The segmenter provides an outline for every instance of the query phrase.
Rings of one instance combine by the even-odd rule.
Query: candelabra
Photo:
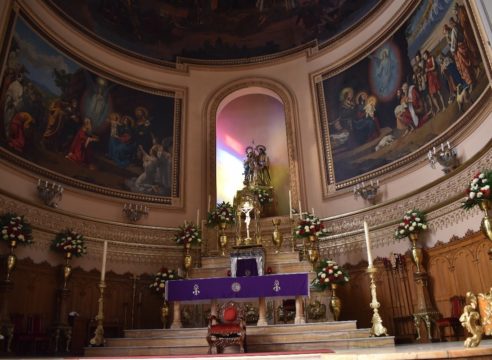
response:
[[[371,266],[366,270],[370,277],[371,301],[370,306],[373,310],[373,314],[371,322],[372,323],[372,327],[370,331],[370,336],[378,336],[387,335],[387,329],[383,325],[382,320],[377,309],[381,306],[377,299],[376,286],[374,279],[374,275],[377,270],[375,267]]]
[[[356,199],[360,196],[361,197],[365,200],[371,203],[375,203],[377,194],[379,187],[379,180],[374,181],[372,180],[368,183],[361,182],[361,183],[355,185],[353,190],[354,194],[354,196]]]
[[[149,208],[143,205],[139,204],[130,203],[126,203],[125,205],[124,203],[123,211],[129,221],[134,222],[139,221],[144,215],[147,216],[149,211]]]
[[[456,168],[459,164],[457,157],[457,151],[456,147],[451,146],[448,140],[446,144],[441,143],[440,149],[438,148],[436,152],[436,147],[434,147],[429,151],[427,156],[429,161],[432,168],[435,169],[437,161],[442,167],[442,171],[446,174]]]
[[[44,180],[38,179],[37,187],[38,197],[43,201],[45,205],[50,206],[56,208],[61,200],[62,198],[63,190],[64,190],[62,186],[58,184]]]
[[[99,284],[100,296],[98,300],[98,313],[96,317],[97,325],[95,330],[94,337],[90,341],[90,346],[105,346],[104,331],[104,326],[103,328],[104,322],[104,291],[106,287],[106,283],[103,279]]]

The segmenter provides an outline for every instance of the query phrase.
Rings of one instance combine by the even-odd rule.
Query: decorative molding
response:
[[[441,230],[455,226],[470,218],[478,216],[480,211],[476,208],[466,211],[461,208],[461,203],[464,196],[464,190],[473,175],[483,169],[492,167],[492,148],[488,147],[488,151],[484,152],[481,157],[477,159],[466,168],[458,172],[454,172],[443,180],[425,189],[421,189],[398,201],[371,208],[364,212],[342,216],[332,219],[325,219],[325,224],[331,232],[336,234],[320,239],[320,251],[330,256],[345,254],[355,250],[365,249],[365,243],[362,225],[363,221],[367,221],[371,229],[371,241],[374,247],[381,247],[393,245],[403,240],[394,238],[394,229],[400,218],[405,211],[412,208],[418,208],[427,212],[429,227],[434,230]]]

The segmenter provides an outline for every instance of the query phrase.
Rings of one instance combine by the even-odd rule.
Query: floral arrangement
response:
[[[152,282],[149,286],[149,288],[158,294],[163,294],[165,291],[165,285],[168,280],[176,280],[181,278],[177,273],[175,270],[168,269],[163,267],[160,271],[155,274],[154,282]]]
[[[224,202],[217,204],[216,209],[208,213],[207,222],[207,226],[211,227],[219,225],[221,223],[231,224],[235,223],[235,214],[232,205],[228,202]]]
[[[466,190],[466,200],[462,204],[463,209],[470,209],[479,204],[484,200],[492,200],[492,195],[490,187],[492,183],[492,171],[488,170],[476,174],[471,181],[469,186]]]
[[[406,237],[411,234],[415,234],[427,229],[427,225],[426,216],[422,211],[415,209],[406,212],[402,220],[398,225],[397,229],[395,231],[395,238],[399,239]]]
[[[71,255],[72,256],[80,257],[87,253],[84,238],[82,235],[76,232],[71,229],[66,229],[56,234],[56,235],[52,242],[51,248],[55,251]]]
[[[321,289],[325,289],[333,284],[343,285],[349,281],[349,274],[344,268],[340,266],[334,261],[326,259],[322,259],[316,271],[317,272],[316,277],[312,282],[313,286]]]
[[[202,239],[201,238],[201,233],[197,226],[193,223],[187,224],[186,221],[184,225],[179,227],[179,231],[178,232],[175,236],[176,243],[179,244],[186,244],[188,243],[193,244],[197,244],[201,243]]]
[[[274,202],[273,201],[273,198],[271,192],[266,189],[262,188],[255,188],[254,193],[256,194],[261,205],[263,205]]]
[[[316,236],[320,236],[327,235],[328,233],[327,229],[325,229],[324,225],[321,223],[319,218],[311,214],[307,213],[305,217],[301,219],[295,229],[295,236],[298,238],[303,238],[308,237],[312,235]]]
[[[1,235],[1,239],[10,242],[14,241],[18,244],[26,245],[31,244],[33,240],[32,233],[32,229],[29,223],[25,220],[24,216],[20,216],[14,213],[6,213],[1,216],[0,217]]]

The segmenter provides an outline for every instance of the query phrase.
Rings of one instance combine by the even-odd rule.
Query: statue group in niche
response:
[[[269,169],[269,159],[266,153],[266,147],[263,145],[257,145],[256,147],[248,146],[245,151],[246,153],[246,158],[244,161],[244,185],[261,186],[271,186],[271,179]]]
[[[171,196],[173,165],[173,139],[175,112],[175,99],[170,96],[153,95],[114,83],[82,68],[56,50],[37,46],[43,39],[35,34],[20,20],[16,25],[15,31],[0,88],[0,144],[19,155],[51,170],[98,185],[152,195]],[[31,68],[29,55],[24,51],[29,45],[38,51],[40,56],[59,59],[58,66],[49,69],[48,81],[40,85],[38,70]],[[26,40],[35,37],[36,41],[25,45]]]

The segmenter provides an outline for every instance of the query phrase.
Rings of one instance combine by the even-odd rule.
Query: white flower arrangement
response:
[[[201,243],[202,239],[201,238],[201,234],[198,228],[195,224],[189,223],[191,224],[186,224],[180,227],[178,232],[175,236],[175,239],[177,244],[186,244],[188,243],[193,244],[197,244]]]
[[[479,204],[485,200],[492,200],[492,193],[490,188],[492,181],[492,171],[487,170],[476,174],[471,181],[469,186],[466,190],[466,199],[463,201],[462,206],[465,209],[470,209]]]
[[[319,218],[313,215],[308,213],[303,219],[301,219],[295,229],[295,236],[298,238],[305,238],[313,235],[318,237],[329,234],[327,230],[321,222]]]
[[[406,212],[401,222],[399,223],[394,235],[396,239],[397,238],[403,238],[413,233],[418,233],[422,231],[427,230],[428,227],[425,213],[419,210],[414,209]]]
[[[149,285],[149,288],[158,294],[163,294],[165,291],[165,285],[168,280],[175,280],[180,279],[180,278],[175,270],[168,269],[166,268],[162,268],[161,271],[157,272],[155,275],[154,281]]]
[[[55,251],[61,252],[67,254],[69,253],[71,256],[80,257],[87,253],[84,237],[80,234],[70,229],[66,229],[58,233],[53,240],[51,248]]]
[[[2,240],[17,244],[27,245],[32,243],[32,230],[30,224],[25,220],[23,216],[20,216],[14,213],[5,213],[0,217],[1,235]]]
[[[342,285],[348,282],[350,278],[348,272],[344,268],[340,266],[333,260],[323,259],[320,263],[316,270],[317,274],[315,279],[312,282],[313,285],[318,288],[324,289],[328,287],[332,284]]]

